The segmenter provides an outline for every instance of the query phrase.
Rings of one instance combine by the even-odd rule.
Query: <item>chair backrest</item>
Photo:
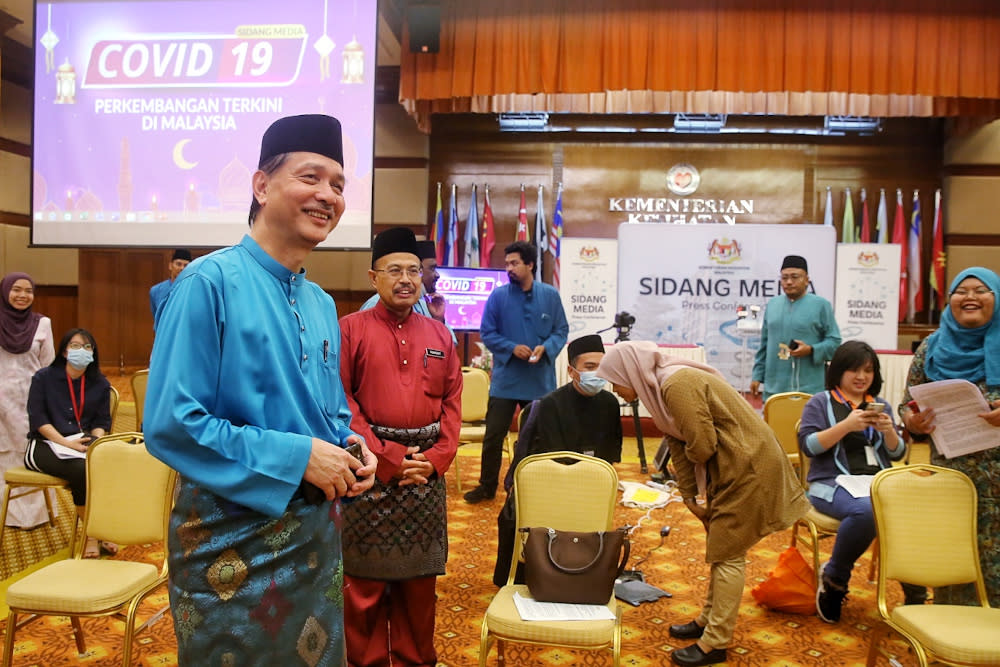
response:
[[[977,492],[971,480],[961,472],[931,465],[915,464],[908,466],[885,469],[877,474],[872,484],[871,495],[880,547],[879,597],[881,602],[885,580],[892,579],[923,586],[936,587],[976,582],[979,597],[983,605],[987,605],[977,546]]]
[[[772,395],[765,403],[763,409],[763,418],[776,434],[778,440],[786,454],[795,455],[799,454],[798,440],[796,424],[800,418],[806,402],[811,398],[811,394],[800,392],[785,392]]]
[[[799,481],[803,488],[808,489],[808,485],[807,480],[811,459],[803,453],[802,454],[801,447],[798,451],[799,453],[799,457],[797,465]],[[796,438],[800,426],[801,420],[797,420],[794,425],[794,429],[796,433]]]
[[[462,412],[462,422],[479,422],[485,419],[489,397],[489,386],[490,380],[489,376],[484,370],[471,367],[462,367],[463,381],[463,386],[461,398]]]
[[[120,401],[120,393],[114,386],[110,386],[110,395],[109,399],[110,407],[111,428],[109,432],[114,430],[114,425],[118,408]]]
[[[129,432],[105,436],[94,441],[87,449],[87,500],[84,521],[84,534],[102,540],[107,540],[122,544],[140,544],[163,541],[166,535],[167,523],[172,502],[175,474],[171,469],[148,453],[141,432]]]
[[[138,371],[131,376],[131,384],[135,404],[136,424],[136,430],[141,432],[143,423],[144,403],[149,373],[149,369],[144,369]]]
[[[573,452],[563,451],[528,456],[519,463],[514,474],[514,491],[517,528],[528,527],[551,527],[559,530],[576,531],[605,531],[614,529],[614,511],[617,497],[618,477],[613,467],[603,460]],[[516,538],[511,577],[522,557],[522,540]],[[576,461],[568,465],[554,459]]]

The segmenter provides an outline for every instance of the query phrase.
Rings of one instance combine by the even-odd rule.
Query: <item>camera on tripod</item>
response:
[[[621,311],[615,314],[613,325],[617,333],[616,342],[627,341],[632,327],[636,323],[636,318],[626,311]]]

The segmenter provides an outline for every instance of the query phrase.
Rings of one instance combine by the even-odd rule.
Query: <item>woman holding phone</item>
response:
[[[110,383],[100,371],[97,346],[93,336],[85,329],[72,329],[64,335],[57,348],[57,354],[50,365],[39,370],[32,379],[28,395],[29,440],[24,459],[27,468],[67,480],[78,515],[83,516],[86,499],[86,468],[85,453],[90,442],[106,434],[111,428],[110,403]],[[99,543],[90,537],[85,548],[84,557],[97,558],[101,551],[114,555],[118,547],[110,542]]]
[[[858,558],[866,551],[877,533],[868,490],[873,476],[904,456],[907,446],[898,436],[886,401],[878,396],[883,384],[878,357],[869,345],[861,341],[847,341],[837,348],[826,372],[825,391],[813,395],[804,408],[798,433],[799,447],[803,454],[811,459],[808,476],[810,501],[818,511],[841,521],[830,559],[823,569],[817,594],[817,611],[822,620],[832,624],[839,621],[852,570]],[[907,603],[922,603],[925,595],[922,588],[903,585]]]

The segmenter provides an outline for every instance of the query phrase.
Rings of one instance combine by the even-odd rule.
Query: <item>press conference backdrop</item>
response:
[[[229,0],[56,1],[36,4],[36,29],[33,144],[32,243],[38,245],[89,246],[218,246],[233,243],[245,232],[261,136],[270,123],[282,116],[323,112],[338,117],[343,124],[347,212],[323,246],[341,248],[368,248],[371,236],[372,208],[376,3],[321,0]]]
[[[804,256],[809,263],[810,290],[833,302],[836,232],[834,227],[811,224],[670,225],[666,224],[626,223],[619,226],[618,291],[618,308],[636,316],[632,340],[650,340],[663,344],[692,344],[704,347],[708,363],[720,370],[735,387],[748,386],[755,351],[760,345],[760,335],[743,336],[737,328],[737,306],[765,305],[769,299],[782,293],[779,276],[782,258],[790,253]]]

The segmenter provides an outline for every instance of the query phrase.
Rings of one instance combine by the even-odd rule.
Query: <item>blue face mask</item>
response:
[[[577,384],[581,392],[589,396],[593,396],[602,391],[606,383],[605,380],[597,376],[597,371],[579,371],[579,380]]]
[[[67,351],[67,363],[76,370],[84,370],[94,361],[93,352],[82,348],[78,349],[71,349]]]

